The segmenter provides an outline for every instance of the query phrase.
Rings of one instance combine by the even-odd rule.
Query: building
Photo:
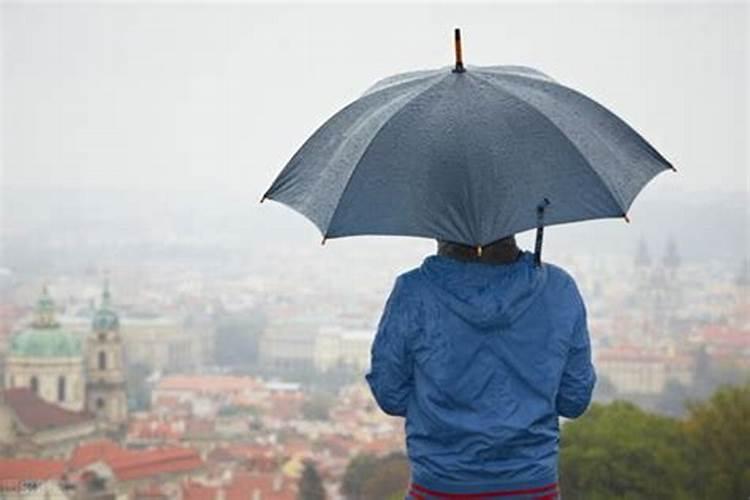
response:
[[[302,316],[285,319],[277,319],[271,323],[261,336],[259,344],[259,356],[261,365],[265,368],[278,372],[312,372],[314,368],[314,360],[315,344],[318,333],[319,324],[315,319]]]
[[[113,431],[123,431],[127,420],[127,403],[123,346],[123,342],[120,334],[119,317],[111,308],[111,299],[108,286],[105,285],[100,306],[94,315],[92,322],[92,331],[87,340],[86,347],[86,407],[93,413]]]
[[[187,335],[180,319],[163,316],[157,316],[151,317],[141,316],[124,318],[122,322],[122,334],[129,364],[142,364],[153,370],[157,370],[169,372],[182,372],[194,370],[200,367],[202,363],[201,341],[195,336]]]
[[[65,461],[58,459],[19,458],[6,459],[0,458],[0,498],[9,500],[24,499],[63,499],[69,497],[61,487],[65,473]]]
[[[599,375],[607,378],[620,394],[635,395],[654,395],[662,393],[669,382],[676,382],[688,387],[693,381],[693,359],[689,356],[673,352],[658,352],[636,347],[620,346],[598,350],[595,362]]]
[[[83,492],[97,491],[112,492],[115,498],[144,498],[139,493],[153,485],[178,483],[184,480],[190,480],[194,475],[202,476],[205,471],[205,464],[197,451],[189,448],[174,446],[138,450],[125,448],[111,441],[100,440],[81,445],[73,452],[67,466],[78,476],[84,478],[83,484],[78,485]]]
[[[83,344],[79,334],[63,328],[55,318],[55,306],[45,286],[37,302],[33,320],[29,326],[13,335],[8,352],[5,370],[5,388],[28,388],[43,399],[72,411],[82,411],[85,407],[85,379],[83,357]]]
[[[8,455],[20,457],[64,457],[81,441],[98,436],[99,432],[95,417],[86,411],[72,411],[43,399],[28,387],[19,387],[0,391],[0,455]]]
[[[72,412],[87,412],[98,417],[101,425],[112,431],[123,429],[127,418],[127,405],[122,341],[119,331],[119,318],[111,308],[109,290],[105,284],[100,308],[95,312],[90,333],[83,334],[63,328],[55,318],[55,306],[45,286],[37,303],[33,319],[30,326],[13,335],[8,354],[5,373],[5,388],[26,388],[46,402],[52,403]]]
[[[323,371],[342,366],[348,366],[360,371],[366,370],[370,363],[370,351],[375,332],[374,330],[352,330],[332,327],[322,329],[315,339],[314,352],[314,362],[316,370]]]

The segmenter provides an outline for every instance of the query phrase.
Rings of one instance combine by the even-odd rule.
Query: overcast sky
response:
[[[742,4],[594,5],[505,4],[428,6],[220,5],[4,5],[2,9],[2,104],[3,188],[42,187],[193,189],[240,192],[259,198],[297,148],[329,116],[355,98],[378,78],[408,70],[452,64],[452,28],[463,29],[465,61],[469,64],[520,64],[534,67],[587,94],[619,114],[677,166],[679,175],[663,174],[647,189],[659,191],[748,190],[748,7]]]

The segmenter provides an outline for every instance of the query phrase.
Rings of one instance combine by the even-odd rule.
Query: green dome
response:
[[[106,331],[117,330],[119,327],[119,319],[116,313],[107,309],[99,309],[95,314],[92,322],[92,326],[95,331]]]
[[[16,334],[12,339],[9,356],[32,358],[36,357],[49,358],[82,357],[82,351],[81,339],[77,334],[58,328],[36,328],[32,327]]]

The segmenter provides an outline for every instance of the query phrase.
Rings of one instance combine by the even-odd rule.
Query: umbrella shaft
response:
[[[454,37],[455,59],[455,67],[453,71],[455,73],[461,73],[465,71],[463,64],[462,55],[461,38],[460,29],[456,28],[454,31]]]
[[[543,226],[537,227],[535,245],[535,250],[534,259],[537,266],[541,265],[541,256],[543,237],[544,230]]]
[[[544,198],[542,202],[537,207],[537,227],[534,259],[537,266],[541,266],[541,256],[544,228],[544,215],[546,207],[551,203],[547,198]]]

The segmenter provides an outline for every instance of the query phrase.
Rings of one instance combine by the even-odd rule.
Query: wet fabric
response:
[[[420,266],[398,275],[384,308],[371,350],[371,367],[366,379],[379,406],[387,414],[405,417],[406,445],[414,483],[435,491],[461,494],[500,490],[534,488],[557,482],[559,416],[574,418],[582,414],[589,404],[596,377],[592,363],[584,302],[572,277],[559,267],[546,263],[536,268],[532,253],[525,250],[515,262],[504,264],[465,262],[441,255],[428,255]]]
[[[402,74],[383,80],[325,122],[300,148],[263,196],[287,205],[312,221],[326,238],[366,234],[419,236],[477,246],[536,227],[536,207],[546,199],[551,203],[545,210],[544,225],[610,217],[623,217],[640,190],[657,174],[673,167],[631,127],[597,102],[534,69],[516,66],[467,67],[465,73],[452,73],[452,67]]]

